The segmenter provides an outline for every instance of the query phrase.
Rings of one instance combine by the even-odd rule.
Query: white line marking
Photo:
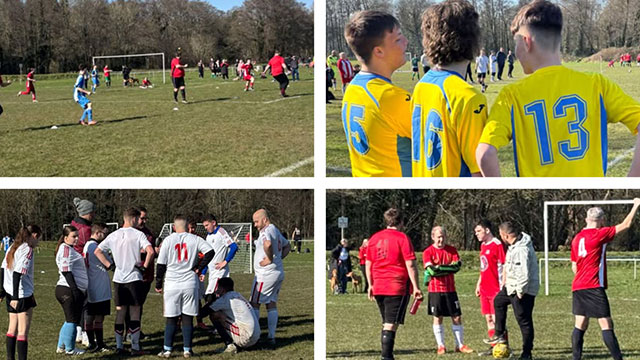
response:
[[[313,157],[309,157],[309,158],[303,160],[297,163],[291,165],[285,168],[280,169],[275,172],[265,176],[266,177],[278,177],[293,171],[303,166],[313,162],[314,158]]]
[[[635,151],[635,147],[632,148],[627,150],[617,157],[611,161],[607,164],[607,169],[609,169],[614,166],[616,165],[629,155]]]
[[[269,101],[265,101],[262,103],[267,104],[273,103],[285,100],[289,100],[299,98],[302,96],[294,96],[292,97],[281,98],[274,100]]]

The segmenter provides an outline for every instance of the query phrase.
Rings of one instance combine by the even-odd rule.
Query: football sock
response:
[[[123,348],[124,328],[124,324],[114,324],[114,331],[115,335],[116,345],[118,349],[122,349]]]
[[[438,325],[433,324],[433,331],[438,347],[444,347],[444,327],[442,324]]]
[[[454,337],[456,348],[458,348],[464,345],[464,336],[463,327],[461,324],[457,325],[453,324],[455,325],[452,325],[452,330]]]
[[[178,102],[177,101],[178,99],[178,95],[177,91],[174,91],[173,93],[174,97],[174,101]]]
[[[129,325],[129,329],[128,330],[131,335],[131,348],[134,350],[140,350],[139,342],[140,336],[140,321],[138,320],[131,320]]]
[[[93,121],[92,110],[93,109],[87,109],[88,119],[89,122]]]
[[[95,336],[95,332],[92,328],[91,330],[87,328],[86,331],[87,336],[89,341],[89,347],[94,347],[96,344]]]
[[[183,341],[184,351],[190,351],[192,346],[193,323],[193,317],[188,315],[182,315],[182,329]]]
[[[17,337],[17,341],[18,359],[21,360],[27,360],[28,344],[26,336],[22,335]]]
[[[165,332],[164,335],[164,350],[167,351],[172,351],[173,339],[177,323],[177,317],[166,318]]]
[[[572,334],[572,346],[573,358],[574,360],[578,360],[582,359],[583,342],[584,338],[585,331],[574,327]]]
[[[396,332],[389,330],[382,330],[381,335],[381,353],[382,359],[387,360],[393,360],[393,352]]]
[[[622,360],[623,358],[620,349],[618,341],[612,328],[607,330],[602,330],[602,337],[614,360]]]
[[[75,349],[75,342],[77,333],[76,332],[76,327],[74,323],[66,322],[63,326],[63,340],[65,348],[66,351],[70,351],[74,349]]]
[[[185,89],[182,89],[181,92],[182,98],[185,102],[186,100],[186,93]]]
[[[81,122],[83,122],[87,114],[87,110],[84,110],[80,119]]]
[[[221,322],[217,321],[213,321],[213,325],[214,327],[217,331],[226,346],[234,342],[233,341],[231,337]]]
[[[16,341],[16,335],[7,333],[6,335],[6,339],[7,359],[11,360],[15,359]]]
[[[94,331],[95,335],[96,343],[99,347],[105,347],[104,339],[103,328],[102,327],[98,328],[97,325]]]
[[[253,308],[254,313],[255,313],[257,318],[259,319],[260,317],[260,309],[258,308]]]
[[[58,341],[57,348],[63,348],[64,346],[64,337],[65,325],[64,322],[60,329]]]
[[[487,333],[489,338],[493,338],[495,334],[495,329],[489,329]]]
[[[268,309],[267,313],[268,317],[267,316],[268,324],[268,338],[272,339],[275,338],[275,334],[278,320],[278,312],[277,308],[271,308],[273,309]]]
[[[285,95],[285,89],[280,89],[280,91],[281,95]]]
[[[252,88],[254,88],[254,84],[252,81],[250,84],[251,89]]]

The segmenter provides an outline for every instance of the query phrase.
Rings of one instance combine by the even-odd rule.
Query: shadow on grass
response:
[[[380,350],[363,350],[359,351],[345,351],[331,352],[327,352],[326,357],[329,358],[340,358],[347,357],[345,358],[354,357],[380,357]],[[429,350],[423,349],[401,349],[397,350],[394,350],[393,355],[412,355],[421,353],[425,354],[429,352]],[[432,349],[430,352],[435,353]]]
[[[215,98],[199,100],[194,101],[190,101],[187,105],[192,104],[196,104],[210,102],[214,102],[231,100],[233,98],[229,97],[223,97],[221,98]]]
[[[145,119],[153,117],[157,117],[160,115],[154,115],[148,116],[136,116],[117,119],[105,120],[100,120],[95,126],[102,124],[118,123],[127,121]],[[20,131],[33,131],[46,130],[51,129],[51,126],[47,125],[46,126],[32,127],[26,128]],[[56,125],[58,129],[61,128],[79,126],[83,126],[76,122],[77,123],[69,123],[58,125]]]
[[[551,348],[547,347],[534,347],[533,354],[536,359],[540,359],[551,358],[555,359],[559,357],[570,356],[572,349],[571,347],[555,347]],[[583,358],[594,359],[610,359],[611,355],[607,349],[603,346],[602,348],[587,348],[583,349]],[[625,357],[636,358],[640,357],[640,349],[634,349],[632,350],[626,350],[622,352]]]

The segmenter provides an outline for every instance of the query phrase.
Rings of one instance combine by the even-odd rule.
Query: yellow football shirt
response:
[[[617,85],[600,74],[581,73],[560,65],[541,68],[521,81],[507,86],[501,91],[490,111],[488,122],[479,141],[499,148],[513,141],[513,155],[517,176],[593,177],[606,175],[608,148],[607,124],[619,122],[625,125],[633,134],[637,134],[637,128],[640,123],[640,104],[620,89]]]
[[[360,71],[354,78],[346,90],[342,104],[342,121],[348,145],[351,163],[352,175],[358,177],[375,176],[388,177],[411,176],[411,140],[410,95],[407,91],[392,84],[391,80],[379,75]]]
[[[487,102],[485,96],[477,89],[465,82],[462,76],[455,72],[430,70],[415,87],[412,98],[412,176],[433,177],[469,176],[480,171],[475,159],[475,151],[487,120]]]

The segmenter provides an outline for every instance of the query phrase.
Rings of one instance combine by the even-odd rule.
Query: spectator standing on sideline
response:
[[[203,78],[204,76],[204,64],[202,60],[199,60],[198,65],[197,63],[199,78]]]
[[[510,49],[508,52],[507,58],[508,66],[508,75],[507,75],[509,78],[513,78],[512,72],[514,68],[515,56]]]
[[[495,82],[496,81],[495,78],[497,67],[497,59],[494,51],[491,51],[489,56],[490,64],[491,79],[490,80],[491,82]]]
[[[349,249],[350,251],[348,240],[342,239],[339,245],[336,246],[332,251],[332,257],[337,260],[337,267],[338,271],[337,273],[339,285],[339,293],[344,294],[346,293],[347,282],[348,282],[347,274],[352,271],[352,266],[349,254]]]
[[[499,51],[496,56],[498,65],[497,79],[502,81],[502,76],[505,64],[505,59],[506,61],[507,56],[504,52],[504,48],[501,47]]]
[[[290,64],[291,75],[292,77],[292,81],[300,81],[299,74],[299,61],[297,57],[296,56],[292,56],[289,64]]]
[[[301,252],[302,241],[301,230],[297,227],[296,226],[292,233],[292,240],[293,240],[298,253],[302,253]]]
[[[423,70],[423,75],[424,75],[430,70],[430,66],[428,58],[424,52],[423,53],[420,58],[420,62],[422,66]]]

